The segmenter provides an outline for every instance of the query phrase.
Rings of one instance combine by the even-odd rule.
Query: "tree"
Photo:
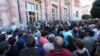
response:
[[[82,19],[89,20],[87,19],[92,19],[91,15],[85,14],[83,16],[82,14]]]
[[[93,4],[93,6],[91,10],[91,14],[93,18],[100,18],[100,0],[96,0]]]

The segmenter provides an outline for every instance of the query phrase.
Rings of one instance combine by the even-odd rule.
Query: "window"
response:
[[[36,9],[38,12],[38,5],[36,5]]]
[[[30,11],[35,11],[35,4],[29,3],[27,5],[27,10]]]
[[[28,16],[28,20],[31,22],[35,22],[34,21],[38,20],[39,16],[39,7],[38,9],[39,5],[38,4],[34,4],[29,2],[27,4],[27,8],[28,14],[27,12]]]
[[[76,17],[79,17],[79,13],[80,12],[76,11]]]
[[[69,0],[64,0],[65,5],[67,5],[71,2]]]
[[[54,6],[52,8],[52,18],[53,20],[57,19],[57,8],[58,7]]]
[[[64,8],[64,16],[66,20],[67,18],[67,10],[68,9]]]

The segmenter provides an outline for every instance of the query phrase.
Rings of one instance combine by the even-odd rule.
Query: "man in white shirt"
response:
[[[100,41],[100,22],[97,26],[97,30],[98,30],[95,34],[93,39],[96,41]]]
[[[17,28],[18,27],[14,24],[16,23],[12,23],[11,28],[14,32]]]

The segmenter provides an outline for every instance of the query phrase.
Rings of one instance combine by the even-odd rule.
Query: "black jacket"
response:
[[[36,48],[32,47],[28,47],[30,48],[24,49],[20,52],[20,56],[40,56],[38,50],[37,52]]]

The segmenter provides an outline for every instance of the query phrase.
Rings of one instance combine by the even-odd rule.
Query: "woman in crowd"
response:
[[[75,41],[75,45],[77,50],[75,51],[74,52],[74,56],[90,56],[90,55],[87,49],[85,48],[84,47],[84,43],[82,39],[76,38]]]

